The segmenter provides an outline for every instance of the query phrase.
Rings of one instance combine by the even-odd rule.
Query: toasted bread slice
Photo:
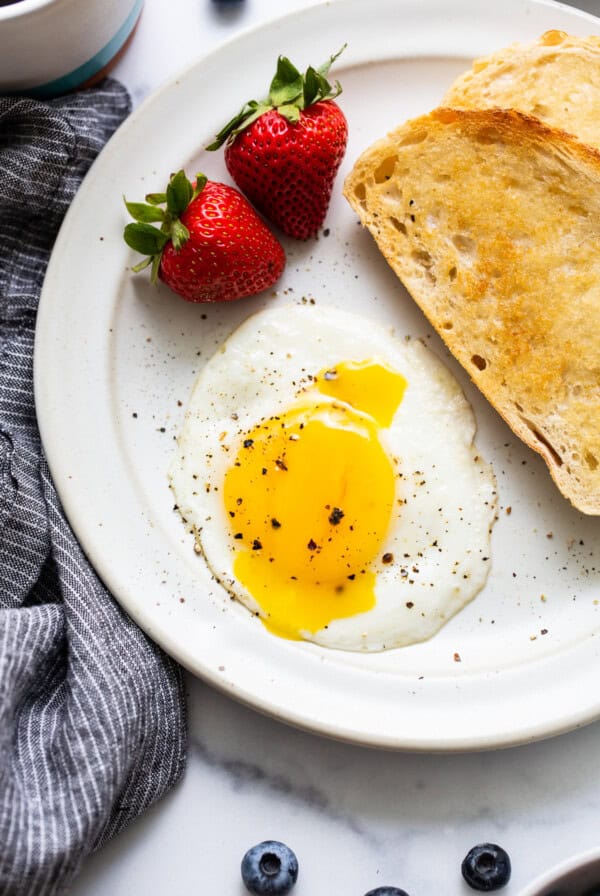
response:
[[[471,69],[457,79],[442,100],[442,106],[461,108],[512,108],[539,118],[549,125],[568,131],[596,148],[600,147],[600,38],[595,36],[580,38],[556,30],[546,32],[536,41],[526,44],[516,43],[489,56],[475,60]]]
[[[536,119],[511,110],[459,110],[442,108],[399,127],[364,152],[345,181],[344,194],[374,237],[382,253],[455,356],[517,435],[544,458],[559,489],[578,509],[588,514],[600,514],[600,153],[562,131],[551,129]]]

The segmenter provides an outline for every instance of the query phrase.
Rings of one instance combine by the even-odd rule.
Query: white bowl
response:
[[[587,896],[588,891],[595,886],[594,892],[600,892],[600,847],[577,855],[562,862],[536,879],[521,892],[518,896]]]
[[[142,9],[143,0],[13,0],[5,6],[6,0],[0,0],[0,92],[12,94],[20,93],[41,97],[55,96],[95,82],[107,72],[124,50],[133,33]]]

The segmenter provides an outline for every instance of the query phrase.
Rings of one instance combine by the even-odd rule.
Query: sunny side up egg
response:
[[[299,305],[270,308],[249,318],[227,340],[205,366],[194,387],[170,474],[177,507],[217,581],[277,635],[344,650],[378,651],[419,642],[430,637],[483,588],[490,568],[490,541],[496,503],[494,475],[473,444],[476,421],[460,387],[443,363],[418,340],[402,341],[370,321],[332,308]]]

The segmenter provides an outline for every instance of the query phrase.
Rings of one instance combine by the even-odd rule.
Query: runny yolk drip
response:
[[[375,574],[370,568],[389,529],[395,496],[395,470],[378,437],[379,427],[389,425],[407,384],[402,376],[374,361],[357,364],[341,364],[316,376],[317,389],[336,400],[324,402],[318,395],[260,423],[246,434],[233,465],[227,471],[224,484],[224,499],[236,550],[233,573],[260,606],[265,627],[284,638],[301,639],[303,632],[316,632],[332,621],[370,610],[375,604]]]
[[[386,365],[371,361],[362,362],[343,362],[330,369],[320,372],[317,377],[317,387],[322,393],[345,402],[357,410],[369,415],[383,428],[389,427],[396,411],[402,400],[406,386],[406,378]]]

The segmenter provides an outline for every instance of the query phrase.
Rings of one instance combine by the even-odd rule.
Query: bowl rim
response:
[[[549,870],[540,875],[519,892],[518,896],[535,896],[547,886],[559,884],[564,876],[573,871],[582,871],[596,863],[598,863],[600,871],[600,846],[596,846],[571,856],[554,866]]]
[[[0,22],[12,20],[17,20],[26,16],[31,13],[60,1],[61,0],[14,0],[6,6],[0,6]]]

